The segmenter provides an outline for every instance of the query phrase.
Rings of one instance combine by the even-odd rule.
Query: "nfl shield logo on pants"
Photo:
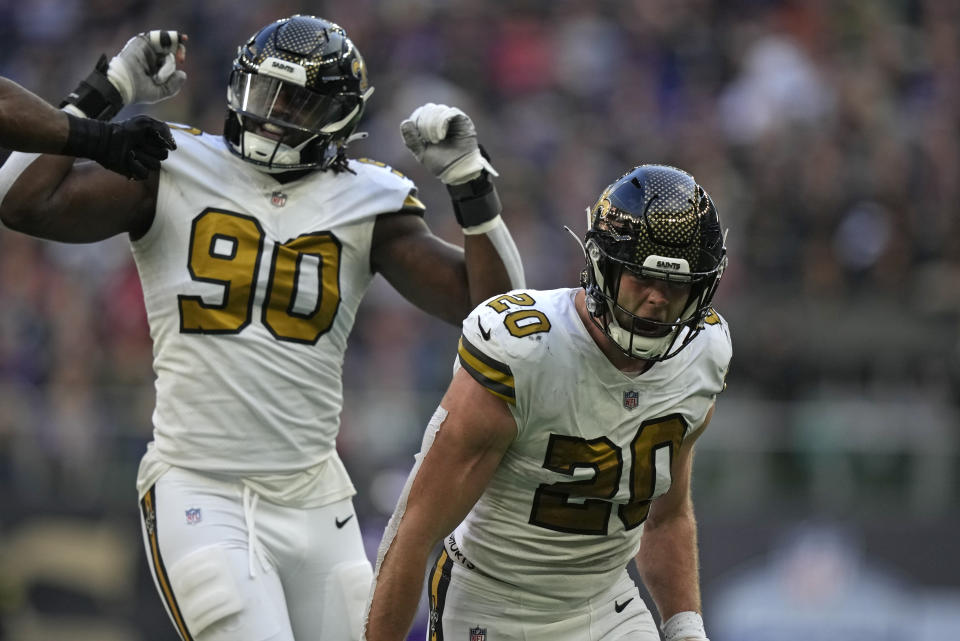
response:
[[[478,627],[470,628],[470,641],[486,641],[486,629]]]
[[[638,401],[639,395],[637,391],[625,391],[623,394],[623,405],[626,409],[631,410],[638,408]]]

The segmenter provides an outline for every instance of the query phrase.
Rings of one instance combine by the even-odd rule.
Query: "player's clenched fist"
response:
[[[444,183],[448,185],[460,184],[476,178],[485,169],[494,176],[499,175],[482,155],[478,145],[476,128],[470,117],[458,108],[440,104],[428,103],[416,109],[409,118],[401,123],[401,134],[406,145],[416,159]]]
[[[123,98],[123,105],[141,103],[155,103],[175,95],[186,81],[186,73],[176,67],[185,61],[187,35],[174,30],[153,30],[135,36],[128,41],[119,53],[112,58],[107,69],[107,76]]]

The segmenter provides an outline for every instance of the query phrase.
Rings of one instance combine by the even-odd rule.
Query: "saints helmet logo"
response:
[[[351,63],[351,74],[360,81],[360,91],[366,91],[368,84],[365,62],[359,56],[359,52],[357,52],[357,56]]]
[[[595,215],[599,216],[602,220],[610,212],[612,205],[610,200],[605,193],[603,194],[596,204],[594,208]]]

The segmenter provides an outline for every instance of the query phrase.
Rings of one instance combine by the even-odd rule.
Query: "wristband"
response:
[[[67,105],[73,105],[91,118],[99,120],[109,120],[119,112],[124,103],[120,93],[107,77],[108,62],[105,54],[101,55],[94,69],[59,105],[62,109]]]
[[[489,173],[484,169],[478,177],[465,183],[446,186],[453,203],[454,212],[459,225],[466,228],[476,227],[499,216],[502,211],[502,205],[495,187]]]
[[[704,641],[708,641],[705,632],[702,618],[699,613],[692,611],[684,611],[673,615],[666,621],[661,624],[661,629],[664,634],[665,641],[680,641],[684,639],[701,639]]]

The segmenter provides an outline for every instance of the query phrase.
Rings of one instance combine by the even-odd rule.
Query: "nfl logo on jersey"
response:
[[[271,204],[275,207],[281,208],[286,204],[287,198],[286,194],[280,191],[274,191],[271,195]]]
[[[637,391],[625,391],[623,394],[623,405],[626,409],[631,410],[638,408],[638,403],[639,395]]]
[[[189,525],[193,525],[201,522],[202,518],[201,508],[190,508],[185,510],[186,522]]]
[[[470,628],[470,641],[486,641],[486,628],[474,627],[476,628]]]

